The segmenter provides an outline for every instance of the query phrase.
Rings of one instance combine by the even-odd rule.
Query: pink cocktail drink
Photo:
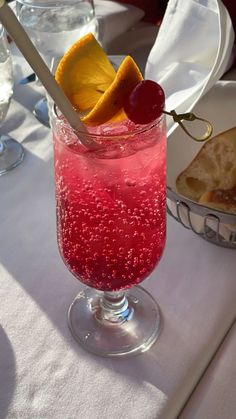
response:
[[[141,282],[151,273],[160,259],[164,248],[166,229],[166,136],[164,119],[161,117],[157,122],[146,126],[136,126],[129,121],[90,129],[90,133],[100,146],[97,150],[88,150],[78,143],[78,138],[64,121],[58,121],[54,128],[54,151],[57,209],[57,221],[58,243],[62,258],[73,275],[90,287],[105,291],[115,291],[128,288]]]

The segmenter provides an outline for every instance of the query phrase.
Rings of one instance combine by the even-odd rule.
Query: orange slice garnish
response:
[[[112,118],[117,114],[122,110],[125,97],[129,95],[135,86],[142,80],[142,76],[138,68],[133,59],[128,55],[123,61],[120,66],[117,72],[116,76],[114,80],[105,92],[98,101],[91,111],[82,119],[85,124],[90,125],[98,125],[102,124],[106,122]]]
[[[92,34],[88,34],[73,45],[61,60],[57,68],[55,76],[56,80],[62,88],[77,111],[83,114],[81,118],[85,124],[94,126],[102,124],[108,121],[119,121],[127,117],[123,110],[123,104],[126,96],[130,94],[133,89],[143,78],[139,69],[132,58],[128,56],[124,59],[116,73],[107,56]]]
[[[92,34],[87,34],[76,42],[65,54],[60,61],[56,70],[55,75],[56,80],[63,90],[76,110],[83,112],[93,108],[97,102],[113,81],[116,75],[116,73],[107,56]]]

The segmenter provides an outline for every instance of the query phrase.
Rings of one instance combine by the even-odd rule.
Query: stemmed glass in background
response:
[[[93,0],[47,0],[16,0],[16,12],[18,19],[28,34],[30,38],[52,71],[55,63],[60,59],[72,44],[87,33],[91,32],[98,37],[98,26],[94,8]],[[46,97],[37,102],[33,111],[36,117],[45,125],[49,125],[47,102]]]
[[[13,88],[14,82],[12,61],[5,32],[1,24],[0,25],[0,124],[4,121],[9,107],[11,98],[13,94]],[[0,135],[0,175],[4,174],[15,167],[20,164],[23,159],[24,155],[24,150],[20,143],[19,143],[8,135]]]

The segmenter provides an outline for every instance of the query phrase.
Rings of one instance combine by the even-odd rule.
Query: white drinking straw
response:
[[[55,80],[53,76],[33,44],[12,10],[4,0],[0,0],[0,20],[11,37],[42,83],[47,91],[50,95],[59,109],[65,117],[72,128],[76,131],[80,131],[79,140],[88,148],[92,148],[96,147],[95,142],[87,135],[88,133],[84,125],[81,121],[78,114],[74,109],[69,100]]]

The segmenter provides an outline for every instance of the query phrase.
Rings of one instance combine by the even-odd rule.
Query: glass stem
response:
[[[1,139],[0,137],[0,156],[4,154],[6,146],[5,148],[5,146],[2,140]]]
[[[98,320],[103,322],[106,321],[112,323],[116,323],[120,324],[127,321],[131,319],[133,314],[133,309],[129,307],[129,304],[124,291],[119,291],[117,292],[105,292],[100,300],[100,310],[98,311],[97,318]]]

